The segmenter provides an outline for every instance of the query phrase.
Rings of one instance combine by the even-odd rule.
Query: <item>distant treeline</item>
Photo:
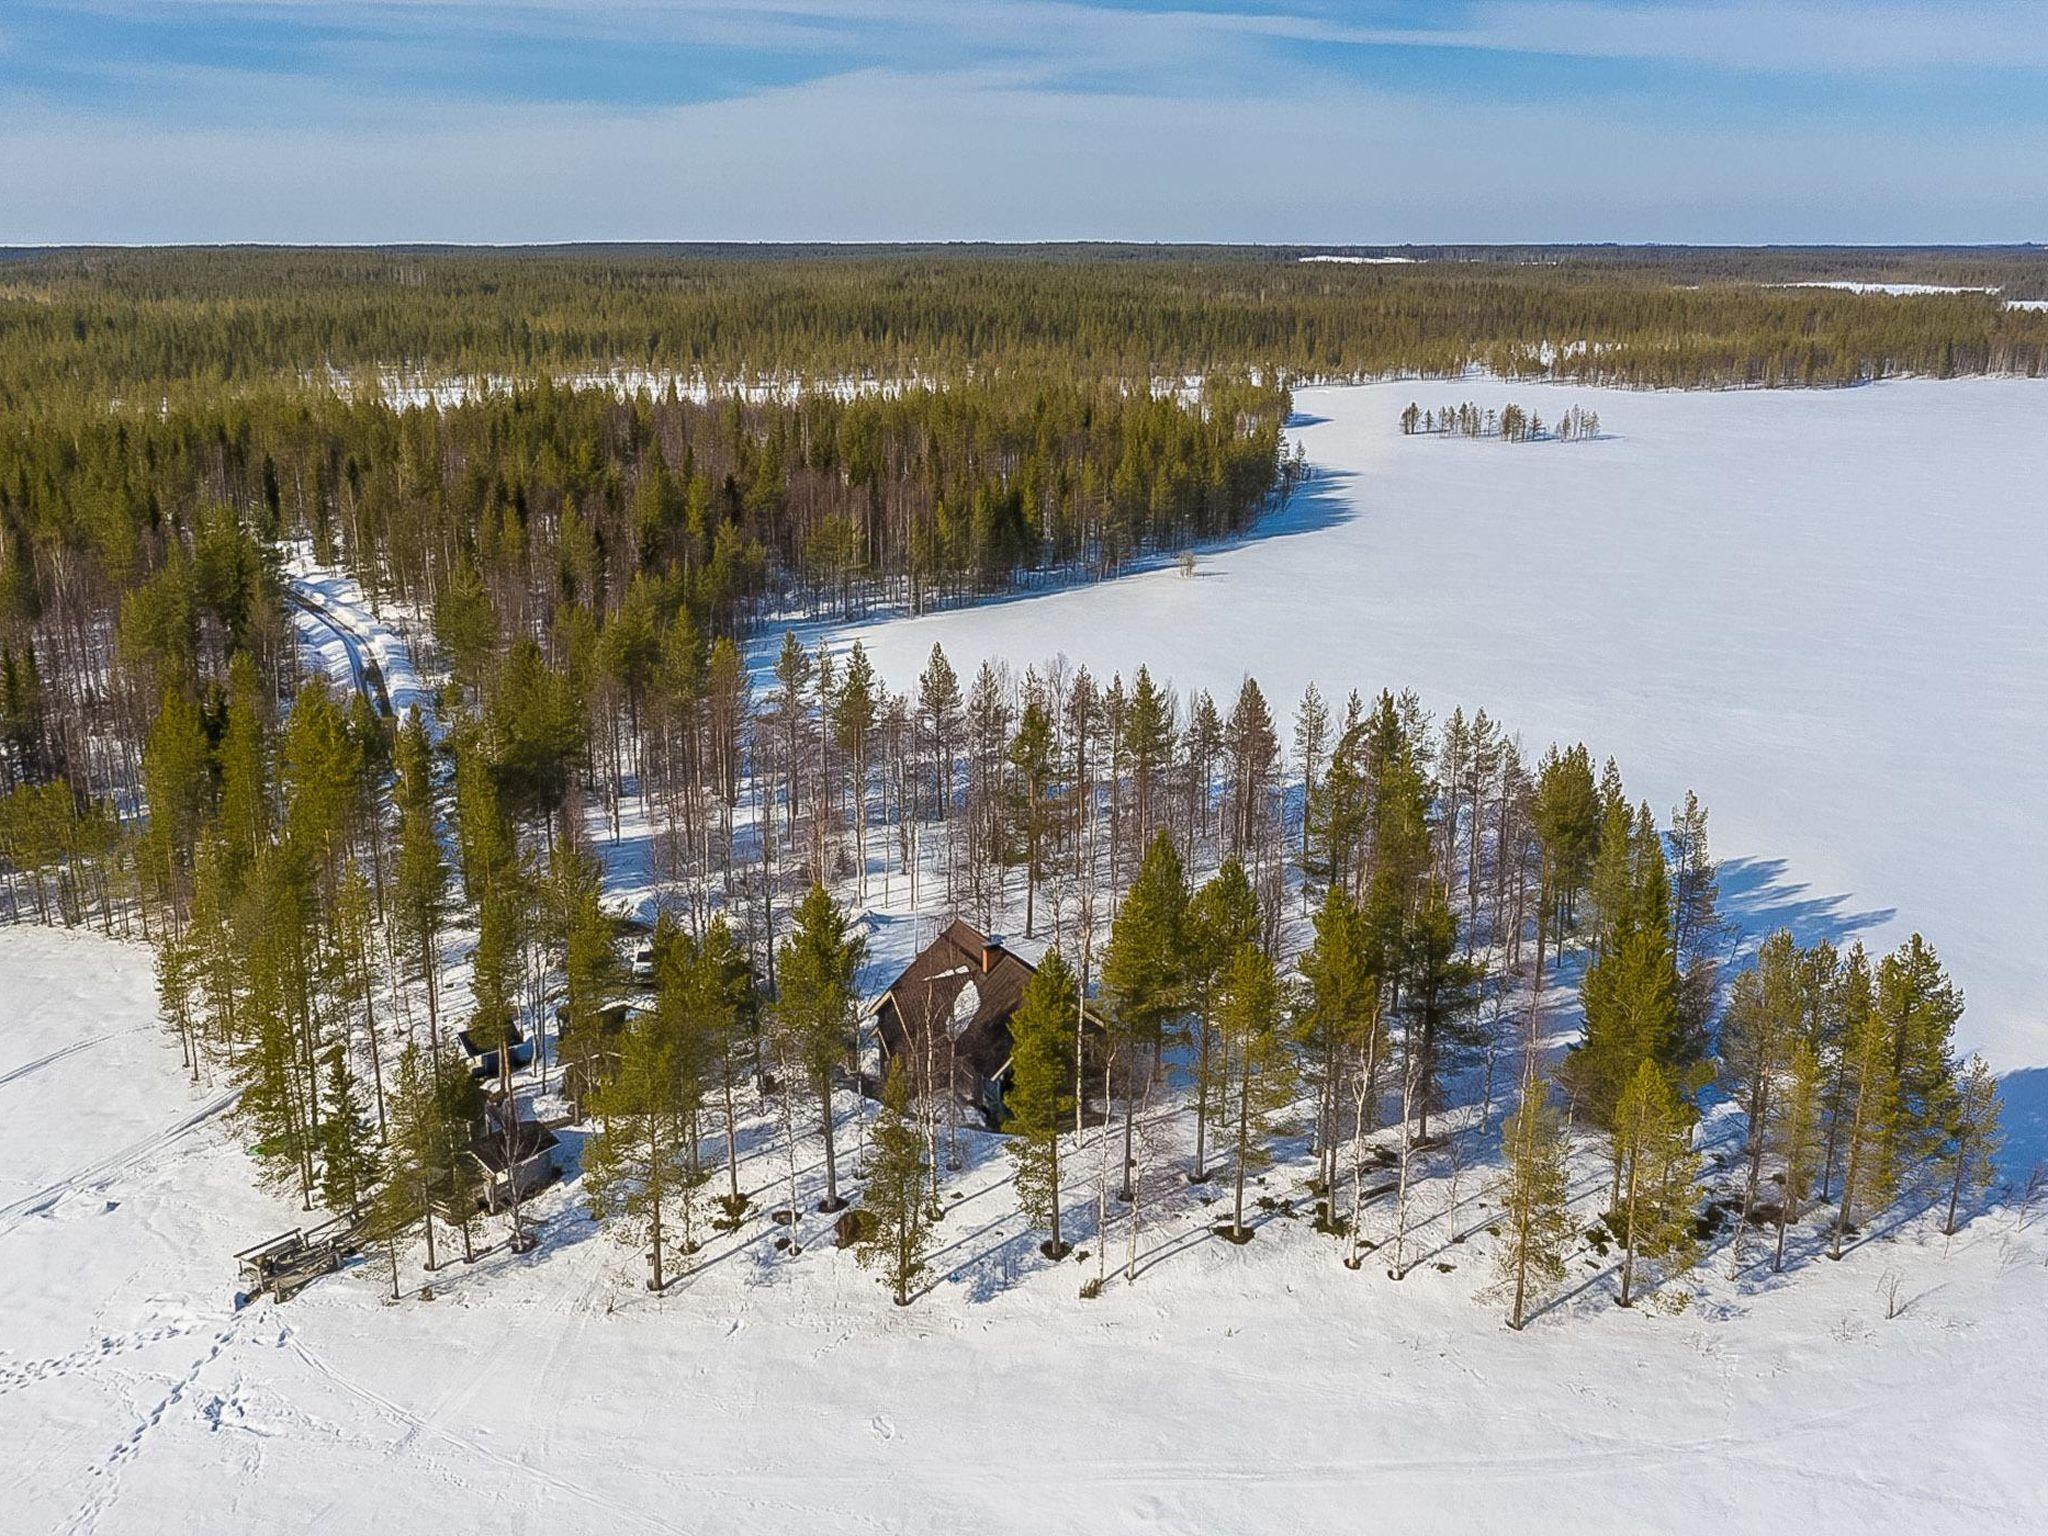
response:
[[[1821,288],[1767,288],[1762,283],[1837,276],[1982,283],[2019,295],[2048,290],[2048,257],[2039,252],[1811,253],[1484,252],[1392,265],[1303,264],[1299,252],[948,249],[788,255],[613,246],[523,253],[416,249],[51,251],[0,262],[0,407],[26,408],[58,395],[150,403],[169,393],[341,373],[481,377],[637,369],[711,379],[771,376],[918,378],[1033,366],[1146,379],[1252,369],[1297,378],[1490,370],[1650,386],[1841,384],[1896,373],[2040,372],[2048,355],[2048,313],[2008,309],[1984,292],[1888,299]]]

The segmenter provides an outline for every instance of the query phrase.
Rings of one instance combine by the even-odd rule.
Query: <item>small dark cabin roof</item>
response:
[[[499,1047],[495,1044],[486,1044],[477,1039],[474,1030],[466,1029],[458,1032],[457,1039],[460,1047],[468,1056],[477,1057],[494,1053]],[[515,1022],[507,1025],[507,1034],[516,1056],[517,1048],[526,1043],[524,1033]]]
[[[523,1163],[542,1153],[552,1150],[559,1143],[555,1133],[537,1122],[523,1121],[517,1123],[511,1137],[518,1155],[509,1162]],[[469,1144],[469,1152],[493,1174],[504,1173],[508,1167],[506,1133],[494,1130]]]

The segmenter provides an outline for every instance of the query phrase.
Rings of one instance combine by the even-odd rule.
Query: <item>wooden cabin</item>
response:
[[[474,1176],[477,1206],[493,1213],[510,1204],[515,1192],[521,1201],[541,1191],[559,1176],[557,1157],[558,1139],[551,1129],[532,1121],[515,1121],[509,1131],[497,1127],[472,1141],[465,1150]]]
[[[880,1071],[863,1077],[863,1090],[876,1095],[892,1063],[900,1059],[917,1083],[944,1082],[950,1072],[952,1092],[962,1107],[975,1113],[989,1130],[1001,1130],[1011,1073],[1012,1039],[1009,1024],[1037,967],[999,936],[986,935],[956,917],[865,1010],[873,1018]]]

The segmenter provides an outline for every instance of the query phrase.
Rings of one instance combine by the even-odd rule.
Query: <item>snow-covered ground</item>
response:
[[[0,1027],[0,1271],[9,1281],[0,1320],[0,1529],[29,1532],[361,1530],[518,1533],[848,1531],[1330,1531],[1731,1532],[1769,1527],[1991,1533],[2035,1531],[2048,1488],[2036,1441],[2047,1410],[2047,1222],[1985,1216],[1945,1247],[1917,1225],[1831,1264],[1799,1245],[1793,1273],[1729,1283],[1713,1262],[1700,1301],[1679,1316],[1613,1308],[1609,1265],[1582,1255],[1567,1298],[1519,1335],[1474,1297],[1485,1281],[1484,1189],[1468,1169],[1455,1211],[1441,1170],[1419,1197],[1427,1259],[1397,1284],[1374,1261],[1351,1273],[1306,1222],[1271,1213],[1245,1248],[1205,1236],[1218,1211],[1156,1188],[1136,1283],[1077,1299],[1094,1262],[1048,1266],[1017,1232],[1003,1159],[976,1145],[940,1233],[935,1284],[903,1311],[808,1219],[803,1253],[779,1257],[762,1222],[709,1244],[691,1275],[657,1300],[638,1287],[640,1258],[592,1230],[564,1186],[539,1201],[543,1246],[523,1259],[499,1249],[433,1276],[435,1298],[387,1305],[375,1263],[317,1283],[293,1302],[232,1310],[232,1250],[300,1220],[291,1204],[259,1193],[214,1084],[190,1085],[153,1015],[147,953],[90,936],[20,930],[0,938],[0,993],[17,1000]],[[757,1150],[743,1170],[751,1188],[780,1177],[781,1158]],[[1281,1171],[1260,1192],[1300,1200],[1296,1172]],[[1583,1210],[1603,1181],[1582,1169]]]
[[[1311,680],[1337,702],[1349,688],[1414,687],[1437,715],[1483,706],[1534,749],[1582,738],[1664,816],[1691,786],[1709,807],[1732,913],[1747,927],[1890,946],[1916,927],[1936,946],[1969,996],[1962,1037],[2001,1070],[2048,1067],[2048,870],[2035,851],[2048,841],[2048,633],[2040,573],[2048,567],[2048,382],[1983,380],[1890,383],[1846,391],[1629,392],[1531,383],[1413,381],[1300,390],[1294,427],[1315,478],[1249,540],[1202,555],[1190,579],[1167,563],[1122,580],[854,630],[894,687],[910,687],[935,642],[966,677],[988,656],[1022,666],[1060,651],[1103,676],[1139,665],[1226,701],[1250,672],[1284,719]],[[1553,420],[1572,404],[1597,410],[1605,436],[1596,442],[1510,444],[1400,435],[1398,413],[1408,403],[1520,403]]]
[[[1379,1255],[1353,1273],[1299,1215],[1264,1209],[1245,1248],[1209,1234],[1219,1214],[1158,1160],[1130,1285],[1119,1218],[1102,1296],[1078,1299],[1102,1252],[1085,1184],[1067,1209],[1088,1260],[1049,1266],[1021,1226],[995,1139],[968,1137],[928,1289],[903,1311],[805,1214],[800,1255],[778,1255],[762,1209],[782,1201],[787,1165],[765,1122],[746,1126],[742,1178],[757,1212],[657,1300],[641,1288],[642,1257],[589,1225],[573,1179],[536,1202],[541,1246],[442,1269],[425,1301],[415,1252],[395,1307],[375,1262],[236,1313],[232,1252],[303,1217],[257,1187],[221,1082],[189,1083],[155,1014],[147,951],[82,934],[0,931],[0,1414],[0,1531],[375,1529],[446,1532],[1303,1530],[1725,1532],[1779,1526],[1992,1533],[2036,1530],[2048,1483],[2035,1442],[2048,1414],[2048,1215],[1983,1214],[1949,1245],[1915,1217],[1828,1263],[1805,1233],[1783,1278],[1709,1259],[1683,1314],[1614,1308],[1612,1258],[1579,1251],[1564,1295],[1519,1335],[1485,1298],[1491,1247],[1481,1132],[1432,1157],[1415,1195],[1419,1263],[1397,1283]],[[1485,704],[1533,743],[1582,734],[1660,808],[1694,784],[1712,806],[1732,904],[1747,924],[1887,940],[1922,925],[1973,994],[1966,1032],[2004,1067],[2015,1147],[2046,1151],[2039,933],[2047,667],[2036,592],[2046,386],[1972,381],[1817,394],[1654,395],[1465,381],[1302,392],[1296,428],[1318,475],[1259,536],[1173,571],[862,631],[897,687],[938,638],[965,668],[992,652],[1021,663],[1061,649],[1101,670],[1149,660],[1182,684],[1229,689],[1250,669],[1285,710],[1304,683],[1417,686],[1434,707]],[[1395,417],[1409,398],[1597,408],[1609,437],[1578,445],[1401,439]],[[335,677],[375,656],[400,707],[421,688],[406,647],[347,585],[302,571],[322,612],[301,621]],[[630,809],[611,862],[622,894],[645,884],[646,829]],[[901,958],[916,942],[898,890],[874,915],[877,953]],[[1256,1193],[1304,1212],[1304,1162],[1289,1156]],[[1580,1218],[1593,1220],[1605,1182],[1590,1161],[1573,1180]],[[1154,1128],[1162,1155],[1186,1146],[1184,1113]],[[807,1213],[821,1178],[812,1143],[797,1174]],[[1722,1111],[1702,1139],[1725,1159],[1732,1129]],[[841,1100],[843,1147],[858,1143],[855,1105]],[[1365,1219],[1375,1240],[1393,1225],[1384,1200]]]

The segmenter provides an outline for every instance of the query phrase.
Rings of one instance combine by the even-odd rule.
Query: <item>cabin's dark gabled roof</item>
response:
[[[496,1174],[505,1172],[511,1162],[522,1163],[557,1146],[559,1140],[552,1131],[537,1122],[523,1121],[517,1123],[511,1137],[517,1155],[508,1160],[507,1135],[502,1131],[493,1131],[473,1141],[467,1150],[490,1172]]]
[[[457,1039],[460,1047],[467,1056],[476,1057],[495,1053],[498,1047],[495,1043],[486,1043],[478,1039],[475,1030],[466,1029],[458,1032]],[[516,1060],[518,1053],[517,1048],[526,1043],[524,1033],[516,1023],[507,1023],[506,1030]]]
[[[959,996],[971,982],[979,1001],[959,1032],[972,1032],[1008,1018],[1018,1007],[1035,968],[999,940],[993,941],[957,917],[914,959],[887,989],[904,1024],[923,1027],[952,1019]]]

